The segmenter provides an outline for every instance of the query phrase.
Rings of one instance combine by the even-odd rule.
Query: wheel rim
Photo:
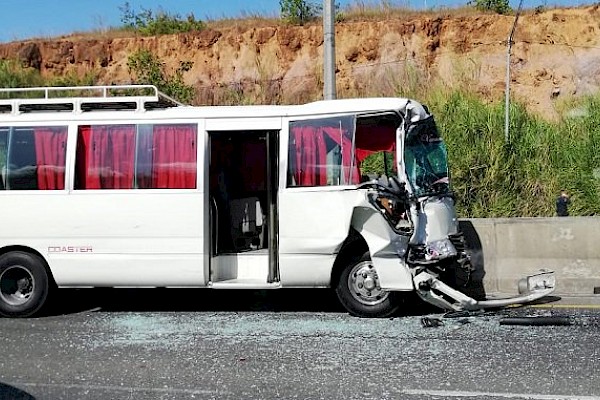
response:
[[[384,302],[388,297],[390,293],[382,289],[381,289],[377,273],[371,261],[363,261],[352,268],[348,277],[348,285],[350,292],[354,299],[365,305],[373,306]]]
[[[33,275],[24,266],[11,266],[4,270],[0,275],[0,299],[7,304],[14,306],[18,306],[27,303],[34,292],[35,282]]]

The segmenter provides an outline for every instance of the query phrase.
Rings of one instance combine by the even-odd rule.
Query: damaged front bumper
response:
[[[430,273],[425,270],[416,274],[413,279],[417,293],[424,301],[444,309],[451,311],[476,310],[505,307],[512,305],[517,305],[529,303],[542,298],[552,293],[555,289],[556,279],[553,271],[541,270],[539,273],[528,276],[520,280],[518,284],[519,295],[514,297],[485,300],[478,301],[447,285]]]

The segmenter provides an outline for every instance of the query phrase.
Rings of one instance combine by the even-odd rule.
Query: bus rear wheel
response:
[[[362,317],[388,317],[397,313],[401,306],[401,298],[399,294],[395,292],[386,291],[381,288],[375,267],[367,251],[361,257],[352,257],[341,273],[335,289],[338,298],[343,306],[348,310],[351,315]]]
[[[0,316],[9,317],[30,317],[39,311],[44,305],[47,299],[50,288],[50,284],[49,277],[43,262],[39,257],[29,253],[19,251],[15,251],[0,256]]]

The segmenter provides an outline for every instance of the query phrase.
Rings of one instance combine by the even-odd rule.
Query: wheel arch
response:
[[[44,256],[40,252],[33,248],[27,246],[21,245],[11,245],[0,248],[0,256],[13,252],[22,252],[30,254],[38,257],[41,261],[46,271],[50,284],[56,286],[56,283],[51,270],[48,262]]]
[[[332,269],[330,284],[331,287],[335,287],[337,284],[343,270],[351,259],[355,257],[359,257],[369,250],[368,244],[361,234],[352,227],[351,226],[348,236],[343,243],[337,256]]]

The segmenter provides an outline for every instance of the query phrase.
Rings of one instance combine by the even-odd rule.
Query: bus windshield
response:
[[[449,185],[447,155],[446,147],[438,133],[433,117],[428,117],[427,119],[414,123],[409,126],[405,140],[404,153],[404,162],[409,183],[413,189],[413,193],[418,197],[440,194],[444,194],[449,192]]]

